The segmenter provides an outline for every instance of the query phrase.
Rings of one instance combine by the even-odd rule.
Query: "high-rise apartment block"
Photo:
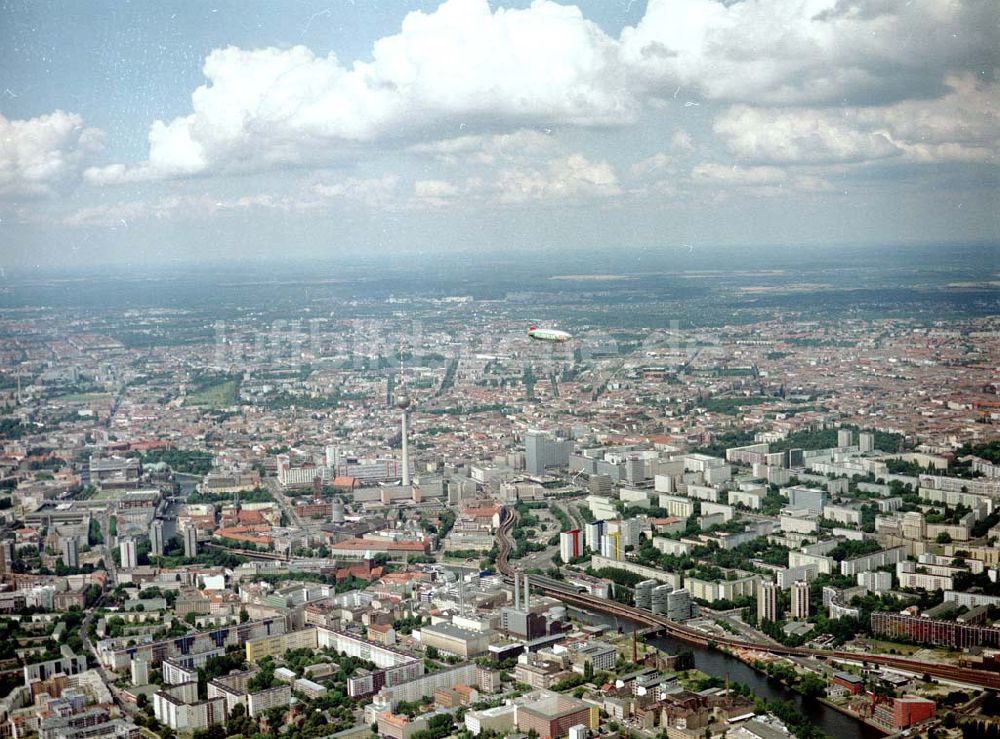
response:
[[[776,622],[778,619],[778,594],[780,589],[777,583],[761,583],[757,604],[757,616],[759,622],[768,621]]]
[[[121,565],[122,569],[134,569],[138,564],[136,540],[128,538],[121,541],[119,546]]]
[[[791,607],[792,617],[796,619],[803,620],[808,619],[810,613],[809,586],[807,582],[803,581],[797,581],[793,583],[791,590]]]

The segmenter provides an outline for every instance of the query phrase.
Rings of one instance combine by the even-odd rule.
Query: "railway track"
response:
[[[572,605],[596,612],[628,619],[636,623],[662,630],[666,635],[682,641],[707,647],[711,645],[788,656],[800,656],[821,659],[836,659],[880,665],[909,672],[986,688],[1000,689],[1000,674],[945,664],[927,662],[899,656],[876,654],[860,654],[855,652],[819,650],[802,647],[766,646],[728,637],[710,637],[699,631],[645,610],[590,595],[564,583],[541,576],[524,574],[535,589]],[[509,557],[512,546],[509,533],[516,520],[516,514],[505,506],[501,511],[501,519],[498,534],[498,546],[497,567],[501,573],[512,581],[516,569],[510,564]]]
[[[236,548],[232,548],[219,544],[209,542],[203,544],[204,547],[213,549],[252,559],[277,561],[288,562],[290,558],[273,552],[263,551],[247,550]]]

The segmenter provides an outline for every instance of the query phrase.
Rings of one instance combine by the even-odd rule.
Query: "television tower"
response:
[[[408,448],[408,411],[411,401],[406,391],[403,373],[403,346],[401,341],[400,348],[400,367],[399,390],[396,394],[395,404],[401,411],[401,443],[403,471],[401,485],[406,486],[411,485]]]

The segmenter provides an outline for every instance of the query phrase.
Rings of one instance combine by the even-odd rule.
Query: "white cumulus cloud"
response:
[[[607,161],[590,161],[580,153],[550,162],[546,167],[517,167],[504,170],[498,173],[495,185],[498,201],[506,203],[515,203],[536,200],[552,200],[598,198],[620,195],[622,191],[614,170]]]
[[[554,139],[543,132],[529,129],[521,129],[509,133],[490,135],[469,135],[415,144],[408,148],[411,152],[433,156],[443,162],[451,164],[466,163],[492,165],[501,160],[509,160],[541,154],[551,149],[554,145]]]
[[[198,220],[225,213],[241,213],[251,211],[276,211],[301,213],[322,207],[323,202],[319,197],[305,198],[265,193],[258,193],[237,196],[213,197],[209,194],[189,195],[168,195],[156,198],[108,203],[80,208],[69,213],[62,219],[65,225],[77,227],[128,228],[135,224],[151,221]]]
[[[732,106],[715,119],[714,131],[734,155],[744,160],[759,163],[851,163],[893,158],[903,161],[925,162],[946,161],[993,161],[1000,139],[1000,123],[993,103],[1000,98],[1000,84],[978,85],[967,76],[948,80],[952,92],[935,100],[904,101],[884,106],[846,107],[836,109],[818,108],[757,108],[744,105]]]
[[[96,185],[354,162],[385,148],[430,157],[443,164],[498,168],[513,192],[549,191],[531,183],[554,181],[545,164],[530,165],[528,159],[554,158],[552,131],[627,125],[639,119],[644,106],[663,116],[703,100],[732,106],[715,118],[714,131],[733,154],[754,164],[814,162],[845,163],[886,159],[905,161],[981,161],[989,157],[990,136],[971,137],[952,128],[963,116],[946,108],[954,103],[973,113],[973,126],[981,128],[996,86],[968,81],[993,79],[998,65],[995,36],[1000,5],[982,0],[650,0],[642,20],[613,39],[573,5],[538,0],[521,9],[492,8],[487,0],[447,0],[432,12],[408,12],[397,33],[376,40],[364,60],[349,62],[305,48],[215,48],[203,62],[204,84],[192,92],[190,112],[174,119],[154,121],[148,132],[149,152],[144,161],[88,168],[84,176]],[[676,127],[664,151],[679,157],[708,142]],[[445,175],[457,182],[476,172]]]
[[[319,183],[313,186],[313,191],[322,198],[354,200],[373,206],[386,205],[396,193],[399,183],[399,176],[390,174],[381,177],[369,178],[349,178],[333,183]]]
[[[649,91],[663,96],[682,87],[706,98],[774,105],[856,102],[885,102],[937,92],[944,74],[996,66],[997,5],[991,2],[926,0],[748,0],[733,3],[716,0],[650,0],[645,15],[638,25],[624,29],[621,39],[621,57]]]
[[[694,184],[704,186],[716,186],[722,188],[740,188],[752,194],[765,195],[781,194],[787,190],[808,191],[817,191],[830,189],[829,183],[824,179],[814,174],[797,172],[791,173],[783,168],[772,166],[753,166],[725,165],[718,163],[705,163],[693,167],[690,178]]]
[[[513,161],[491,171],[487,175],[468,177],[461,181],[434,179],[416,180],[413,185],[413,195],[408,204],[412,207],[438,207],[461,204],[491,205],[507,205],[534,202],[579,202],[621,195],[623,191],[613,167],[606,161],[593,161],[578,153],[541,162]]]
[[[881,130],[863,130],[847,118],[848,112],[806,109],[765,109],[739,105],[727,110],[716,119],[713,129],[735,156],[748,160],[786,163],[805,162],[849,162],[871,160],[899,155],[900,151]]]
[[[0,114],[0,197],[30,197],[50,194],[77,181],[82,167],[96,153],[102,149],[103,133],[98,129],[85,127],[82,118],[76,114],[57,110],[52,113],[25,120],[10,120]]]
[[[451,182],[435,179],[428,180],[418,180],[414,182],[413,193],[415,205],[443,206],[452,202],[459,194],[459,188]]]
[[[537,0],[527,9],[490,9],[487,0],[448,0],[432,13],[409,12],[399,33],[374,42],[371,61],[345,66],[333,54],[321,58],[303,46],[249,50],[233,47],[212,51],[202,69],[208,82],[192,94],[193,113],[168,122],[156,121],[149,132],[149,160],[134,166],[113,165],[88,171],[88,178],[98,184],[190,175],[210,171],[242,171],[289,165],[311,164],[350,154],[370,142],[428,138],[444,121],[507,127],[530,125],[606,125],[633,120],[637,109],[625,86],[615,41],[573,7]]]
[[[671,159],[666,153],[659,152],[649,157],[634,163],[630,169],[633,176],[645,176],[664,169],[670,163]]]

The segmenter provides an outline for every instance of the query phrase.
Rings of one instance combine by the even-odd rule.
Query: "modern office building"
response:
[[[569,457],[573,450],[573,443],[569,440],[555,440],[545,433],[537,431],[529,431],[525,437],[525,469],[529,474],[539,476],[545,474],[545,469],[552,467],[566,467],[569,463]]]
[[[653,589],[659,585],[658,581],[653,579],[649,579],[640,582],[635,585],[634,594],[634,603],[636,607],[643,608],[649,610],[651,609],[651,599]]]
[[[589,479],[588,484],[588,490],[591,495],[610,496],[614,490],[614,481],[610,475],[604,474],[592,474]]]
[[[667,596],[666,605],[666,617],[671,620],[676,621],[684,621],[692,618],[695,614],[695,606],[687,589],[673,589]]]
[[[670,593],[674,590],[673,586],[669,584],[663,584],[652,588],[650,599],[651,604],[650,608],[654,614],[662,615],[667,613],[669,605],[668,601]]]
[[[399,459],[388,457],[373,459],[358,459],[349,457],[338,463],[335,470],[330,472],[333,478],[353,478],[363,485],[372,485],[382,482],[401,480],[403,476],[403,465]]]

